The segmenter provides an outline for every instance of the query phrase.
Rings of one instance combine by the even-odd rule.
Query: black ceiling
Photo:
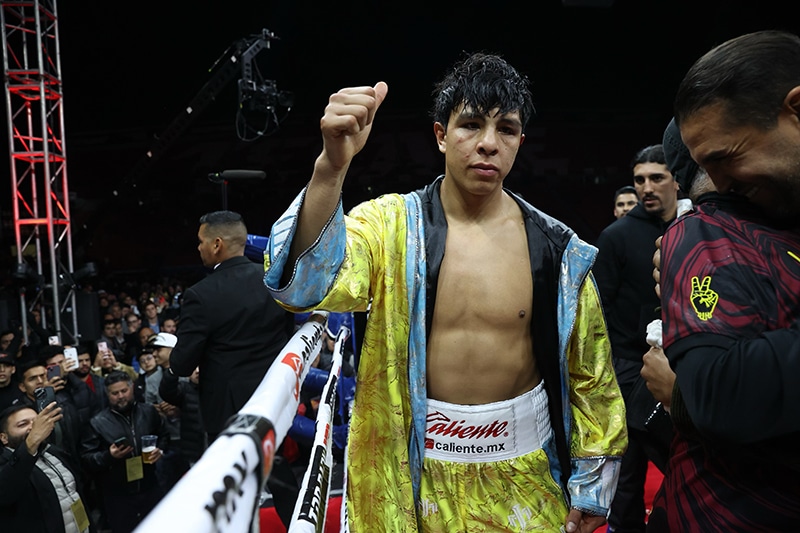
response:
[[[121,263],[133,268],[195,261],[194,226],[202,212],[220,207],[221,190],[206,179],[208,173],[229,168],[261,168],[268,173],[264,182],[230,185],[228,207],[242,211],[255,233],[264,234],[283,206],[303,185],[319,147],[318,120],[330,94],[341,87],[386,81],[391,89],[378,118],[372,141],[349,183],[353,201],[388,190],[405,191],[441,171],[426,113],[433,83],[462,52],[482,50],[501,54],[531,78],[537,111],[520,167],[548,177],[533,186],[518,176],[512,184],[526,190],[534,203],[571,224],[589,239],[610,220],[610,203],[597,206],[625,175],[627,162],[636,149],[658,141],[669,118],[673,91],[690,64],[711,46],[740,33],[764,28],[798,29],[780,2],[733,0],[578,0],[419,2],[350,1],[336,2],[230,0],[206,4],[183,0],[130,2],[59,2],[59,25],[70,186],[76,197],[73,208],[76,253],[115,268]],[[259,74],[294,96],[294,106],[277,132],[248,143],[236,137],[237,81],[228,82],[132,189],[126,181],[147,150],[211,78],[210,69],[232,44],[267,29],[280,37],[258,55]],[[142,238],[159,236],[144,247],[126,243],[129,253],[119,260],[106,243],[119,242],[122,226]]]

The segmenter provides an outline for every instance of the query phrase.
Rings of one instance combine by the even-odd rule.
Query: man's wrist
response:
[[[31,441],[29,436],[25,438],[24,444],[29,454],[34,457],[38,455],[39,447],[41,443],[36,443],[35,445]]]

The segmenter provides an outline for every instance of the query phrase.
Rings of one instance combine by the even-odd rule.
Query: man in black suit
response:
[[[202,216],[199,221],[198,248],[204,266],[215,269],[211,274],[185,291],[181,308],[177,343],[170,356],[170,371],[179,376],[190,376],[199,365],[199,387],[202,418],[210,444],[224,428],[229,418],[245,404],[255,390],[277,355],[292,335],[294,324],[293,315],[280,308],[266,290],[263,282],[264,268],[244,256],[247,230],[240,214],[229,211],[217,211]]]

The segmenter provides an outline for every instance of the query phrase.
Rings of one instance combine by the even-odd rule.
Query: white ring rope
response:
[[[135,533],[192,531],[192,533],[221,532],[240,533],[258,530],[258,506],[262,488],[272,466],[275,451],[285,438],[297,411],[300,399],[300,389],[310,366],[321,350],[323,332],[328,313],[316,310],[295,333],[278,355],[257,389],[224,431],[209,447],[200,459],[179,481],[136,529]],[[337,338],[337,349],[341,350],[341,333]],[[336,350],[340,367],[341,363],[341,352]]]
[[[309,465],[305,472],[289,529],[289,533],[323,532],[325,523],[328,497],[330,493],[331,472],[333,465],[332,447],[333,443],[333,428],[338,379],[340,380],[344,343],[351,332],[345,326],[341,326],[336,338],[331,367],[327,381],[323,389],[320,403],[317,411],[315,433]]]

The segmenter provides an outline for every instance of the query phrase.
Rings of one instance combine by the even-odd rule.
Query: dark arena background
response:
[[[112,297],[135,288],[140,304],[151,298],[170,312],[180,313],[180,291],[206,275],[197,250],[198,219],[207,212],[226,208],[242,213],[254,243],[247,255],[256,262],[271,226],[306,183],[321,147],[319,121],[330,95],[343,87],[387,82],[390,92],[377,113],[369,142],[350,167],[343,194],[345,211],[362,201],[390,192],[406,193],[427,184],[444,171],[444,157],[436,147],[429,111],[434,84],[464,52],[499,53],[530,79],[536,110],[506,186],[593,243],[612,218],[613,191],[632,182],[629,162],[639,149],[662,141],[677,86],[692,63],[713,46],[743,33],[766,29],[800,31],[787,3],[774,0],[571,0],[418,2],[273,0],[93,2],[74,0],[0,0],[3,19],[5,127],[0,130],[0,156],[8,169],[0,174],[0,333],[38,319],[64,345],[100,338],[101,314]],[[191,469],[182,483],[191,497],[176,492],[141,531],[166,531],[169,521],[206,520],[195,531],[245,531],[217,527],[258,508],[262,531],[283,531],[275,506],[263,497],[260,484],[298,409],[298,391],[322,341],[322,322],[306,320],[270,369],[261,395],[255,394],[229,427],[238,447],[217,439],[206,470]],[[331,371],[325,381],[322,431],[314,430],[316,476],[301,501],[303,512],[319,506],[323,478],[332,480],[328,517],[334,531],[342,498],[342,465],[330,450],[336,436],[334,401],[348,407],[354,388]],[[356,313],[351,322],[355,357],[365,313]],[[659,481],[648,477],[648,501]]]
[[[443,170],[443,158],[436,148],[428,112],[433,85],[464,50],[500,53],[530,78],[537,111],[507,184],[542,210],[564,221],[590,243],[612,219],[612,192],[630,181],[628,163],[637,149],[661,141],[676,86],[691,63],[712,46],[741,33],[761,29],[798,29],[777,1],[557,0],[432,3],[371,1],[335,2],[233,0],[203,4],[179,0],[95,5],[90,2],[58,2],[57,23],[64,122],[63,137],[68,173],[73,269],[91,262],[103,277],[130,275],[156,276],[200,270],[195,238],[199,215],[226,206],[243,214],[251,234],[268,235],[270,225],[305,183],[321,146],[318,123],[329,95],[344,86],[388,82],[389,94],[378,114],[370,141],[351,167],[344,193],[345,207],[386,192],[408,192],[428,182]],[[8,274],[18,266],[10,172],[3,172],[0,206],[0,270],[9,299],[16,295]],[[213,180],[208,176],[236,169],[263,171],[261,179]],[[8,162],[10,126],[2,129],[2,158]]]

